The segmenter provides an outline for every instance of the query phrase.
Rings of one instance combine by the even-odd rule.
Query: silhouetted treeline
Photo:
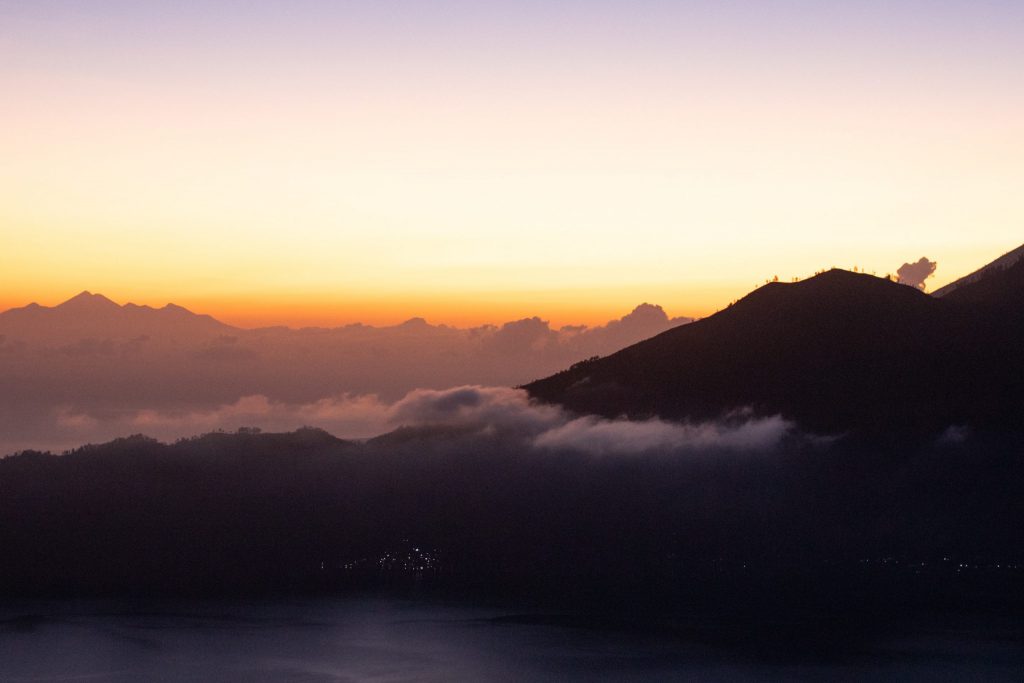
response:
[[[1018,435],[893,450],[847,440],[826,446],[795,440],[771,452],[689,452],[600,457],[527,448],[494,435],[451,428],[402,430],[364,444],[340,441],[310,428],[291,434],[213,434],[167,446],[139,436],[58,456],[27,453],[0,460],[0,590],[9,595],[47,594],[241,593],[274,590],[330,590],[380,581],[425,581],[456,590],[481,590],[503,595],[562,594],[603,601],[644,600],[669,604],[773,597],[789,602],[806,598],[859,602],[874,591],[885,599],[919,588],[921,566],[953,600],[966,586],[1000,604],[1019,594],[1024,556],[1024,445]]]

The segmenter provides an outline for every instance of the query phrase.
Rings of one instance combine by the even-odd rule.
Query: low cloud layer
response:
[[[325,425],[345,435],[371,436],[389,428],[380,418],[383,411],[370,401],[392,406],[417,389],[473,385],[514,387],[552,374],[588,357],[608,354],[688,321],[669,317],[661,307],[643,303],[621,318],[596,327],[574,326],[555,328],[539,317],[466,329],[430,324],[417,318],[389,328],[353,325],[330,329],[237,329],[175,307],[156,309],[118,304],[95,295],[82,295],[58,307],[29,306],[0,314],[0,455],[27,448],[65,448],[143,430],[164,439],[224,426],[254,424],[279,431],[303,424]]]
[[[676,424],[654,419],[640,422],[624,420],[609,420],[593,417],[579,418],[544,432],[535,439],[535,445],[548,448],[566,448],[601,454],[643,452],[657,450],[691,450],[696,449],[759,450],[774,446],[792,429],[792,425],[778,416],[766,418],[749,418],[739,423],[711,422],[696,424]]]
[[[466,386],[443,390],[414,390],[398,401],[386,402],[374,396],[341,396],[300,404],[290,404],[255,395],[207,411],[167,411],[147,410],[99,415],[63,410],[55,414],[55,427],[74,443],[96,442],[132,433],[143,433],[166,441],[217,430],[234,431],[243,427],[256,427],[266,431],[290,431],[303,426],[319,427],[342,438],[365,438],[403,427],[447,427],[468,434],[526,448],[553,451],[575,451],[596,455],[626,454],[659,451],[689,451],[701,449],[752,450],[771,448],[793,431],[793,425],[778,417],[758,418],[748,415],[736,415],[718,422],[683,424],[654,419],[642,421],[612,420],[590,416],[573,416],[557,406],[535,403],[521,390],[498,387]]]
[[[937,268],[937,262],[931,261],[924,257],[913,263],[905,263],[897,270],[898,282],[913,287],[922,291],[926,289],[925,281],[933,275]]]

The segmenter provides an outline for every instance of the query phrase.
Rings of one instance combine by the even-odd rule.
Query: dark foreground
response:
[[[769,451],[658,452],[602,456],[539,449],[514,432],[439,429],[396,432],[368,443],[343,442],[315,429],[288,434],[213,434],[167,446],[138,436],[60,456],[29,453],[0,460],[0,595],[19,597],[229,596],[287,592],[326,592],[377,583],[429,581],[457,590],[480,590],[500,595],[575,594],[581,600],[687,604],[708,594],[708,581],[724,586],[712,600],[733,599],[732,582],[759,600],[785,589],[787,604],[810,590],[813,604],[847,603],[857,591],[886,601],[908,597],[918,606],[997,604],[1020,597],[1020,581],[1004,578],[1005,567],[1024,566],[1024,436],[978,437],[947,443],[878,446],[849,440],[823,445],[797,435]],[[995,567],[994,579],[975,570]],[[918,564],[923,580],[905,568]]]
[[[9,602],[0,606],[0,681],[77,680],[118,681],[408,681],[499,680],[535,681],[700,680],[706,681],[807,680],[902,680],[906,681],[1017,680],[1024,665],[1020,622],[1004,618],[892,618],[847,623],[837,614],[824,621],[792,613],[749,620],[679,613],[673,619],[524,612],[506,605],[480,607],[420,598],[416,600],[377,596],[248,600],[38,601]]]
[[[341,681],[462,680],[1019,680],[1024,664],[1024,444],[1019,434],[908,442],[821,441],[796,434],[771,449],[656,452],[601,456],[539,449],[522,436],[498,430],[402,430],[367,443],[344,442],[312,429],[288,434],[214,434],[166,446],[138,436],[57,456],[32,452],[0,460],[0,681],[53,680]]]

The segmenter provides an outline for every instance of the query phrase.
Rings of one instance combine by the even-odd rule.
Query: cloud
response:
[[[961,444],[967,441],[970,436],[970,429],[964,425],[951,425],[937,438],[937,443],[941,445],[950,445]]]
[[[388,427],[388,408],[373,395],[328,397],[310,403],[292,404],[280,401],[273,401],[262,395],[253,395],[240,398],[237,402],[206,411],[173,411],[141,410],[127,417],[128,425],[141,431],[154,430],[158,433],[174,433],[178,436],[184,436],[199,430],[211,431],[217,429],[234,430],[240,427],[256,426],[269,431],[289,431],[304,426],[318,426],[349,437],[362,437],[376,435]]]
[[[559,407],[531,401],[525,391],[506,388],[468,386],[440,391],[416,390],[389,409],[389,420],[394,424],[419,425],[457,425],[497,434],[515,435],[528,441],[531,446],[548,450],[574,450],[594,454],[634,453],[661,450],[725,449],[734,450],[750,450],[768,448],[777,444],[793,429],[793,425],[779,417],[758,418],[748,414],[737,413],[723,420],[696,424],[684,424],[654,419],[639,421],[620,419],[611,420],[594,416],[574,417]]]
[[[657,420],[637,421],[600,419],[593,417],[578,418],[541,434],[535,441],[536,446],[547,448],[566,448],[597,454],[630,453],[665,450],[723,449],[728,450],[759,450],[775,446],[792,430],[793,425],[778,416],[764,418],[749,418],[741,423],[711,422],[696,424],[679,424]]]
[[[531,401],[525,391],[501,387],[464,386],[445,390],[415,390],[389,408],[387,421],[396,426],[451,425],[491,431],[514,431],[531,436],[564,422],[566,418],[563,410],[555,406],[540,404]]]
[[[485,339],[484,345],[487,350],[503,354],[542,352],[559,343],[559,333],[550,329],[549,323],[537,317],[533,317],[506,323]]]
[[[915,263],[905,263],[897,270],[898,282],[915,288],[924,291],[926,287],[925,280],[932,276],[935,272],[937,268],[937,262],[930,261],[925,257],[923,257]]]
[[[244,397],[262,395],[275,402],[304,403],[335,395],[373,395],[395,402],[417,388],[441,388],[464,385],[517,386],[559,371],[587,357],[607,355],[687,321],[668,317],[660,307],[644,303],[622,317],[597,327],[569,326],[554,331],[548,321],[535,317],[466,329],[430,324],[418,317],[392,327],[353,325],[336,328],[271,328],[252,330],[227,328],[197,316],[183,321],[165,311],[120,309],[126,324],[82,327],[55,309],[17,309],[0,315],[0,376],[6,379],[0,399],[0,452],[13,443],[30,443],[37,437],[50,438],[49,424],[39,430],[21,418],[3,419],[9,405],[17,412],[50,417],[57,407],[92,414],[110,409],[127,410],[179,408],[185,410],[226,406]]]
[[[327,397],[310,403],[292,404],[254,395],[208,410],[170,411],[149,409],[109,415],[95,415],[64,410],[58,413],[58,423],[65,432],[78,436],[78,443],[103,440],[140,432],[166,441],[216,430],[234,431],[242,427],[258,427],[265,431],[290,431],[303,426],[317,427],[343,438],[365,438],[403,427],[448,426],[515,448],[545,451],[575,451],[595,455],[630,454],[656,451],[733,450],[755,450],[771,448],[794,430],[792,424],[778,417],[758,418],[748,414],[735,414],[721,421],[685,425],[656,419],[637,421],[573,415],[557,406],[534,402],[523,390],[500,387],[465,386],[442,390],[417,389],[391,404],[372,395]]]
[[[82,413],[77,413],[64,409],[59,409],[56,414],[56,422],[58,426],[72,430],[93,429],[100,423],[97,419],[89,415]]]

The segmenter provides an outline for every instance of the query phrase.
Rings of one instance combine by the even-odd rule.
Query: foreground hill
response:
[[[815,432],[835,434],[852,430],[884,435],[937,434],[952,427],[1015,428],[1024,409],[1024,331],[1020,322],[1024,262],[963,285],[942,300],[884,279],[834,269],[802,282],[768,284],[718,314],[634,345],[605,358],[581,364],[525,387],[533,397],[581,412],[615,416],[703,419],[747,408],[758,414],[780,414]]]
[[[979,309],[985,309],[1002,317],[1010,324],[1019,326],[1024,315],[1024,247],[1021,247],[966,278],[935,293],[937,297],[941,291],[944,300],[949,301]]]
[[[218,595],[267,590],[319,590],[374,583],[434,581],[457,591],[484,589],[502,597],[555,595],[595,602],[689,607],[702,601],[717,612],[764,604],[774,620],[777,609],[811,605],[841,613],[873,603],[886,611],[906,605],[1021,610],[1024,533],[1020,442],[975,441],[883,450],[793,441],[765,450],[655,450],[594,456],[579,451],[542,448],[482,423],[474,427],[407,431],[365,443],[343,442],[312,428],[288,434],[213,434],[168,445],[138,436],[60,456],[28,453],[0,459],[0,595],[202,593]]]
[[[1009,269],[1018,264],[1024,257],[1024,244],[976,271],[965,276],[935,291],[932,295],[940,298],[948,295],[967,285],[974,283],[1002,271]]]

